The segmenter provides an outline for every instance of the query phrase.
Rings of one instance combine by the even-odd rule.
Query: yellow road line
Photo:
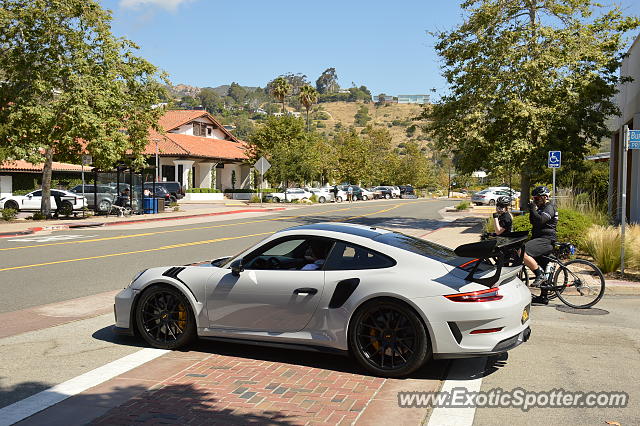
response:
[[[175,248],[185,247],[204,244],[237,239],[273,234],[274,232],[270,232],[231,237],[226,237],[200,241],[185,243],[163,246],[155,248],[125,252],[107,254],[103,255],[81,258],[61,260],[29,265],[18,266],[5,268],[1,268],[0,271],[4,271],[29,268],[43,266],[65,263],[90,260],[127,255],[165,250]]]
[[[10,267],[4,268],[0,268],[0,272],[5,271],[30,268],[58,264],[105,258],[142,253],[158,251],[191,246],[245,238],[268,235],[275,233],[276,231],[232,237],[225,237],[207,240],[169,245],[159,247],[155,248],[124,252],[107,254],[88,257],[46,262],[35,264]],[[386,212],[392,210],[401,206],[403,204],[397,204],[389,208],[366,214],[355,216],[345,219],[348,220]]]
[[[53,246],[105,241],[121,239],[142,237],[179,232],[217,228],[275,221],[288,220],[311,215],[328,213],[356,209],[369,208],[372,206],[352,206],[352,207],[308,213],[299,215],[249,221],[196,227],[181,229],[175,229],[142,233],[88,239],[84,240],[67,241],[14,247],[0,248],[0,252],[4,251]],[[346,220],[352,219],[348,217]]]

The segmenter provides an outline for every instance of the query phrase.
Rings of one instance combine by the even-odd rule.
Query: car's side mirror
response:
[[[240,258],[232,262],[230,266],[231,271],[233,276],[239,276],[242,271],[244,271],[243,260],[244,259]]]
[[[30,194],[26,196],[28,197],[26,198],[31,199],[32,197],[32,195]]]

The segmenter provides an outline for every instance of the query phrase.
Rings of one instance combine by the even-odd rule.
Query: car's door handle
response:
[[[312,295],[316,294],[318,290],[315,288],[310,288],[306,287],[308,288],[299,288],[294,290],[294,294],[299,295],[307,296],[308,295]]]

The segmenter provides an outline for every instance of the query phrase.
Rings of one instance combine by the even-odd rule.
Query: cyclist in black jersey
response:
[[[500,196],[496,201],[496,211],[493,215],[495,234],[499,235],[512,232],[512,228],[513,220],[511,213],[509,211],[509,207],[511,203],[511,198],[507,196]]]
[[[545,281],[544,272],[537,262],[535,258],[541,256],[549,254],[553,251],[553,245],[556,240],[556,229],[558,221],[558,213],[554,204],[549,202],[550,190],[544,186],[538,186],[532,191],[533,201],[529,203],[529,220],[532,226],[532,239],[525,244],[525,252],[523,260],[525,264],[535,275],[535,279],[531,286],[539,286]],[[547,290],[541,287],[541,294],[532,299],[533,303],[548,305]]]

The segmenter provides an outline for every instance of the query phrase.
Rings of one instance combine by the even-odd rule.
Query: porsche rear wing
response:
[[[465,279],[488,287],[492,287],[500,281],[513,279],[520,268],[513,268],[522,265],[524,250],[519,250],[528,238],[528,231],[515,232],[489,240],[466,244],[459,246],[454,250],[455,254],[461,257],[474,258],[477,260],[468,263],[474,263],[474,265]],[[476,277],[475,275],[482,261],[486,261],[493,264],[496,272],[491,276],[486,276]],[[510,268],[503,277],[502,273],[505,266]]]

